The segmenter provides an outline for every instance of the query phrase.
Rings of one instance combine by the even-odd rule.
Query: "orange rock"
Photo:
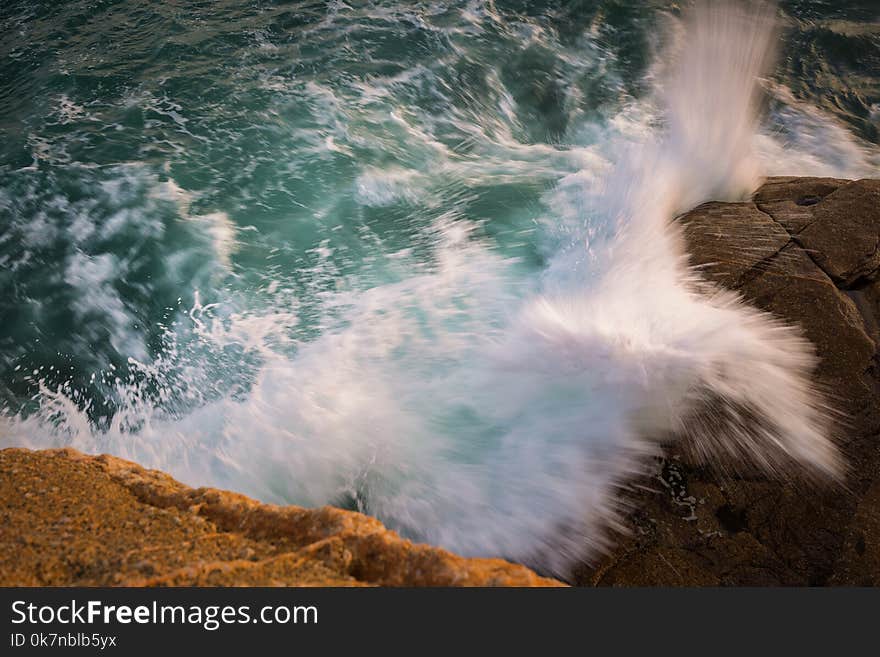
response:
[[[266,505],[235,493],[208,488],[192,489],[161,473],[112,456],[89,456],[72,449],[36,451],[12,448],[0,452],[0,585],[125,585],[129,586],[200,585],[358,586],[365,585],[417,586],[557,586],[561,583],[540,577],[525,567],[496,559],[466,559],[441,549],[405,540],[370,516],[329,507],[311,510],[293,506]]]

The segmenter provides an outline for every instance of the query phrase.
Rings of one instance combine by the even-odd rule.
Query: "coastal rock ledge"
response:
[[[698,463],[684,450],[672,445],[654,477],[633,494],[629,532],[619,538],[616,549],[597,564],[581,567],[574,581],[587,585],[827,585],[880,586],[880,329],[880,180],[847,181],[832,178],[769,178],[748,203],[707,203],[678,218],[691,262],[711,282],[739,293],[747,302],[799,327],[815,347],[819,361],[815,382],[838,414],[835,436],[848,465],[843,482],[805,481],[799,472],[785,473],[784,480],[769,478],[759,473],[730,473]]]
[[[843,483],[801,481],[796,472],[783,480],[710,468],[672,445],[653,477],[632,487],[629,531],[618,536],[614,551],[575,570],[573,582],[584,585],[880,585],[880,210],[880,180],[851,181],[822,178],[770,178],[748,203],[706,203],[678,219],[691,261],[712,282],[740,293],[749,302],[800,328],[815,346],[821,362],[815,378],[840,414],[838,441],[850,468]],[[87,456],[70,449],[39,451],[12,448],[0,451],[0,585],[487,585],[552,586],[560,583],[498,559],[465,559],[438,548],[407,542],[373,518],[331,507],[311,510],[262,504],[236,493],[184,486],[166,475],[111,456]]]
[[[151,586],[274,586],[560,586],[559,582],[541,577],[524,567],[497,559],[466,559],[441,549],[406,541],[369,516],[330,507],[316,509],[262,504],[239,494],[208,488],[191,489],[167,475],[112,456],[88,456],[71,449],[35,451],[13,448],[0,450],[0,586],[92,585]]]

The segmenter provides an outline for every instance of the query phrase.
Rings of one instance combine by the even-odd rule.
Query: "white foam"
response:
[[[356,181],[357,197],[364,205],[381,207],[400,201],[414,202],[418,197],[418,185],[413,183],[418,181],[419,176],[417,172],[396,167],[385,169],[370,168],[359,175]]]
[[[80,324],[81,330],[88,330],[94,333],[86,336],[93,343],[100,342],[103,337],[102,332],[106,330],[111,344],[117,352],[131,355],[136,358],[147,359],[147,351],[141,335],[133,327],[136,321],[129,312],[114,285],[120,265],[116,257],[111,254],[103,254],[89,255],[78,250],[67,259],[64,281],[76,291],[71,307]],[[100,323],[88,321],[96,313],[101,315]]]
[[[792,170],[801,175],[823,176],[853,179],[876,176],[880,170],[880,153],[876,146],[863,142],[831,116],[817,108],[797,100],[787,88],[774,84],[767,84],[768,91],[778,102],[778,107],[773,114],[772,130],[765,129],[755,135],[756,145],[766,175],[791,175]]]
[[[156,184],[151,191],[151,197],[169,201],[175,204],[182,218],[201,226],[203,234],[208,237],[218,262],[226,268],[230,268],[232,264],[232,256],[237,248],[237,227],[226,212],[219,211],[202,214],[191,213],[191,208],[195,195],[179,186],[175,180],[170,179]]]

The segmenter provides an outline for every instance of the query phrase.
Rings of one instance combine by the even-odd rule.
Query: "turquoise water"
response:
[[[4,444],[61,445],[118,453],[167,469],[191,482],[231,486],[272,501],[342,504],[377,513],[412,535],[423,536],[416,514],[370,504],[376,461],[405,472],[408,452],[428,448],[404,436],[450,432],[470,439],[430,445],[434,454],[475,467],[508,435],[505,422],[474,409],[504,403],[484,396],[481,368],[461,374],[459,363],[477,361],[520,302],[541,287],[557,253],[602,240],[607,224],[583,218],[596,208],[593,196],[582,194],[616,162],[620,145],[663,130],[654,88],[655,68],[680,11],[667,2],[152,2],[4,2],[0,15],[0,402],[10,423]],[[780,57],[761,94],[765,116],[756,140],[766,173],[876,174],[880,97],[880,16],[874,2],[784,2]],[[571,387],[548,383],[532,404],[581,403]],[[316,451],[309,451],[326,436],[342,436]],[[527,429],[543,436],[547,427],[526,421]],[[399,402],[406,414],[385,412]]]
[[[248,7],[236,2],[193,5],[124,2],[49,4],[43,10],[23,9],[5,20],[2,169],[3,251],[3,382],[7,398],[27,395],[31,387],[11,372],[16,365],[26,372],[52,365],[103,401],[104,391],[86,383],[93,372],[112,366],[124,370],[130,355],[141,360],[160,349],[163,327],[200,289],[203,302],[234,299],[246,308],[271,302],[265,291],[281,281],[305,304],[344,275],[356,275],[361,286],[393,278],[387,255],[412,248],[414,260],[430,262],[433,238],[429,229],[440,217],[472,222],[507,254],[522,257],[524,267],[539,268],[542,258],[533,227],[542,214],[541,195],[564,174],[577,169],[577,157],[563,149],[535,147],[567,140],[571,121],[615,112],[637,72],[621,76],[608,65],[612,56],[577,35],[551,34],[567,21],[526,15],[511,24],[465,4],[404,9],[316,4]],[[637,21],[649,12],[619,9],[617,21],[637,39]],[[297,329],[308,336],[310,322]]]

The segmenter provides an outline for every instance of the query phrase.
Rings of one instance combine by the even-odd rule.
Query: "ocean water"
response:
[[[823,402],[811,386],[812,348],[794,331],[720,291],[707,293],[687,264],[670,219],[704,200],[746,198],[766,174],[875,177],[880,169],[880,10],[874,1],[749,3],[455,1],[411,2],[83,1],[2,3],[0,26],[0,446],[73,446],[88,452],[108,452],[165,470],[189,484],[231,488],[270,502],[339,505],[373,514],[405,535],[469,554],[507,556],[558,572],[602,548],[620,513],[619,490],[647,467],[662,441],[686,434],[705,449],[705,458],[732,458],[778,472],[791,466],[833,477],[842,465],[828,434]],[[710,402],[725,419],[718,435],[702,436],[688,421],[694,409]],[[737,412],[763,420],[750,426]]]

